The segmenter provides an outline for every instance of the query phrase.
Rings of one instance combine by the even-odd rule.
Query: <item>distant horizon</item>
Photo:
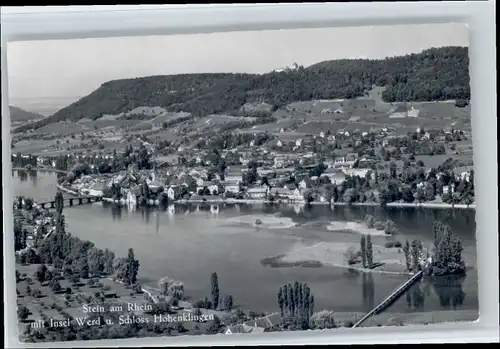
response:
[[[106,82],[139,77],[203,73],[235,73],[264,74],[295,62],[306,67],[324,61],[343,59],[379,59],[415,53],[434,47],[453,46],[468,47],[468,27],[462,23],[446,23],[442,24],[424,24],[298,29],[253,31],[221,32],[205,34],[166,35],[106,38],[13,42],[8,45],[7,56],[9,83],[9,94],[12,99],[39,99],[80,96],[87,95]]]
[[[273,70],[267,72],[257,73],[231,72],[215,72],[193,73],[154,74],[152,75],[136,76],[124,77],[105,81],[89,93],[79,96],[54,96],[32,97],[25,97],[9,98],[9,106],[20,108],[27,111],[39,113],[45,116],[48,116],[60,109],[65,107],[87,96],[99,88],[104,84],[114,81],[146,78],[150,77],[183,75],[198,74],[237,74],[260,75],[270,74]],[[382,58],[349,58],[327,59],[312,63],[304,68],[307,68],[323,62],[343,60],[367,60],[371,61],[388,59],[405,56],[405,55],[418,54],[431,49],[437,49],[447,47],[457,47],[468,48],[468,45],[463,46],[457,45],[445,45],[441,46],[434,46],[415,52],[390,56]],[[299,66],[302,65],[298,62],[293,62],[285,66],[290,66],[295,63]],[[33,104],[38,104],[39,109],[41,104],[44,106],[39,110]],[[59,105],[55,105],[57,100],[65,103]],[[20,105],[19,102],[25,102]],[[275,69],[283,68],[284,66]],[[48,103],[48,105],[43,103],[43,102]],[[50,112],[46,111],[49,108]]]
[[[185,73],[163,74],[158,74],[139,76],[124,77],[105,81],[90,93],[94,91],[104,84],[114,81],[136,79],[151,77],[184,75],[197,74],[219,74],[221,73],[232,74],[264,75],[272,72],[272,70],[268,72],[256,73],[228,72],[216,72],[194,73]],[[349,58],[327,59],[316,62],[304,67],[304,68],[308,68],[312,66],[323,62],[343,60],[367,60],[372,61],[377,60],[381,60],[399,57],[412,54],[417,54],[427,50],[448,47],[457,47],[468,48],[468,44],[464,46],[435,46],[424,49],[418,52],[389,56],[382,58],[366,58],[362,57],[358,58]],[[72,99],[77,100],[83,98],[89,94],[78,96],[54,96],[32,97],[25,97],[9,98],[10,102],[9,105],[20,108],[24,108],[13,103],[15,101],[33,101],[33,102],[45,100],[55,100],[57,99],[66,101]],[[302,65],[298,62],[293,62],[286,66],[296,63],[300,66]],[[284,68],[282,66],[274,69]]]

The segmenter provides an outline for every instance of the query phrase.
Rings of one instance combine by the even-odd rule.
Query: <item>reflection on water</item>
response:
[[[365,309],[372,309],[376,306],[375,301],[375,288],[373,274],[369,272],[367,273],[363,273],[362,276],[362,293],[363,305]]]
[[[440,304],[443,308],[448,309],[455,309],[462,305],[464,302],[466,294],[463,290],[463,283],[466,277],[465,275],[461,276],[450,276],[436,277],[432,279],[432,284],[433,288],[439,299]]]
[[[424,308],[426,299],[432,297],[438,299],[440,305],[443,310],[454,310],[463,305],[466,295],[463,289],[463,284],[466,277],[464,274],[459,276],[454,276],[424,277],[421,282],[419,282],[409,289],[406,294],[407,307],[411,310],[420,310]]]
[[[28,180],[28,171],[17,171],[17,173],[18,177],[21,182],[24,182]]]
[[[401,233],[396,237],[399,241],[418,239],[424,242],[433,241],[432,224],[434,220],[449,220],[453,231],[461,240],[464,247],[464,260],[474,267],[476,254],[474,210],[455,211],[455,217],[449,210],[429,209],[410,209],[370,207],[331,207],[327,205],[304,206],[227,204],[171,204],[162,208],[121,207],[104,202],[98,204],[75,206],[64,211],[73,235],[92,241],[101,248],[108,248],[122,256],[131,246],[141,262],[141,283],[149,279],[154,287],[158,279],[167,276],[182,280],[185,284],[187,294],[195,299],[202,299],[211,293],[209,274],[216,271],[225,288],[224,292],[232,294],[241,306],[257,311],[269,311],[277,309],[276,293],[279,286],[296,280],[308,284],[314,292],[316,308],[331,309],[338,312],[368,311],[387,296],[390,292],[407,279],[405,276],[370,273],[325,266],[321,268],[264,268],[260,262],[263,258],[287,253],[296,248],[297,242],[312,244],[318,241],[359,243],[359,235],[327,231],[326,226],[331,222],[356,222],[369,213],[379,220],[393,220]],[[426,277],[390,307],[387,312],[429,311],[459,308],[464,309],[477,309],[477,271],[472,267],[465,281]],[[38,200],[53,198],[56,192],[56,174],[38,171],[37,178],[18,173],[14,178],[15,195],[31,196]],[[293,221],[296,225],[289,229],[263,229],[257,234],[254,227],[237,224],[226,224],[229,220],[246,215],[271,215]],[[386,237],[376,238],[382,245]],[[254,292],[257,284],[260,292]]]
[[[122,208],[118,205],[111,205],[111,214],[114,221],[117,220],[121,220],[122,216]]]
[[[425,300],[425,295],[422,289],[421,284],[422,283],[418,283],[415,287],[409,289],[406,293],[406,298],[407,304],[409,309],[416,310],[418,310],[424,308]]]

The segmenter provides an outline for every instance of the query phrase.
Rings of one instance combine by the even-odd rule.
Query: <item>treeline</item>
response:
[[[105,83],[92,93],[49,117],[37,122],[19,127],[16,131],[35,129],[51,123],[63,121],[75,121],[85,118],[97,119],[106,114],[117,114],[129,111],[140,106],[161,106],[173,112],[189,112],[196,116],[202,116],[210,114],[237,112],[244,103],[265,102],[271,105],[273,111],[295,101],[318,99],[351,98],[362,96],[374,85],[388,87],[382,97],[388,102],[409,100],[418,101],[444,100],[449,99],[468,100],[470,96],[468,47],[443,47],[429,49],[420,53],[378,60],[352,59],[325,61],[306,68],[283,72],[273,72],[260,75],[223,73],[188,74],[117,80]]]
[[[463,247],[460,238],[453,233],[450,226],[439,221],[434,221],[432,228],[433,236],[433,246],[432,251],[425,251],[421,241],[417,240],[410,241],[406,241],[403,248],[407,270],[415,272],[422,270],[424,266],[428,266],[427,274],[439,276],[446,275],[462,275],[466,273],[466,266],[462,256]]]
[[[139,268],[139,261],[135,259],[133,249],[129,249],[127,257],[115,259],[115,254],[107,249],[103,250],[98,248],[90,241],[84,241],[66,232],[66,224],[63,212],[62,194],[58,193],[55,198],[56,206],[56,217],[55,229],[48,233],[44,225],[36,231],[33,248],[24,250],[19,256],[19,262],[25,264],[47,264],[52,265],[66,277],[74,279],[114,275],[116,279],[128,285],[137,285],[137,276]],[[17,221],[14,230],[16,245],[16,250],[26,247],[25,240],[25,234]]]
[[[283,329],[298,330],[306,330],[310,328],[310,319],[314,312],[314,297],[308,285],[295,281],[294,283],[281,286],[278,291],[278,303],[282,319],[282,324]]]

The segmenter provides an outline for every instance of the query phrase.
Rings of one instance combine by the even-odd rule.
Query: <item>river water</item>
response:
[[[390,312],[430,311],[450,309],[476,310],[478,305],[476,259],[475,214],[473,210],[424,209],[394,209],[384,210],[378,207],[359,207],[355,208],[316,206],[307,209],[289,206],[251,205],[228,205],[222,206],[176,205],[164,210],[144,210],[130,211],[126,208],[119,209],[104,202],[65,208],[64,214],[71,234],[95,243],[97,247],[111,249],[118,256],[126,256],[128,248],[132,247],[140,264],[139,278],[142,283],[155,287],[159,278],[167,276],[184,281],[186,294],[194,300],[210,296],[210,273],[218,273],[221,292],[233,295],[236,304],[246,309],[257,311],[274,311],[278,309],[277,290],[283,284],[297,281],[309,284],[315,299],[315,310],[328,309],[340,312],[366,312],[405,280],[407,276],[376,273],[356,273],[339,267],[301,268],[269,268],[261,264],[261,259],[286,253],[293,249],[322,241],[335,242],[357,242],[360,235],[353,233],[327,231],[326,226],[333,221],[347,222],[361,219],[367,214],[372,214],[379,220],[393,219],[400,232],[396,240],[418,239],[428,245],[432,240],[432,222],[437,219],[450,224],[454,233],[460,237],[464,248],[463,256],[469,268],[466,277],[458,280],[438,280],[421,282],[389,308]],[[56,192],[56,174],[39,171],[36,175],[27,175],[13,171],[15,195],[31,196],[37,200],[52,198]],[[260,229],[238,222],[249,215],[267,217],[272,216],[296,224],[292,227],[271,227]],[[383,245],[387,236],[373,237],[373,243]]]

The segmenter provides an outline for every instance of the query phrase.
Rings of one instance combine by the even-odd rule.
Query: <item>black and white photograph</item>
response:
[[[14,239],[18,329],[19,341],[29,343],[174,336],[254,334],[258,333],[467,322],[478,320],[478,283],[473,149],[471,131],[471,91],[469,83],[469,29],[464,23],[418,24],[272,30],[9,42],[7,48],[13,199],[13,231],[4,232]]]

